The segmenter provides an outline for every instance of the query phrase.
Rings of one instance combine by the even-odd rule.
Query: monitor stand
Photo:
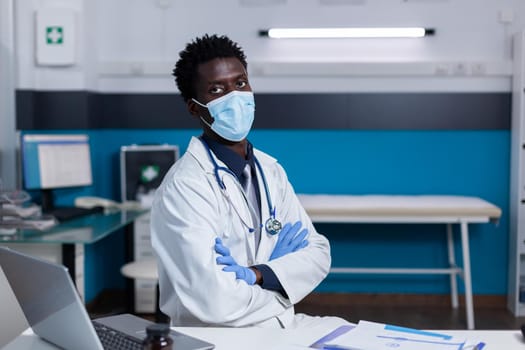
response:
[[[41,192],[41,202],[42,212],[47,214],[47,213],[51,212],[54,208],[54,202],[53,193],[51,189],[42,189]]]

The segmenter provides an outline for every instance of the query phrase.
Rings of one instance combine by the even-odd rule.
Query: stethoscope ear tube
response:
[[[267,182],[262,167],[256,157],[254,156],[255,163],[261,175],[265,191],[270,218],[267,219],[264,226],[267,233],[273,235],[280,233],[282,226],[281,222],[275,218],[275,209],[273,206],[271,199]],[[214,175],[219,186],[223,194],[234,208],[237,214],[248,228],[250,232],[254,232],[256,228],[251,228],[242,220],[242,216],[236,210],[226,190],[225,182],[220,178],[219,171],[221,170],[233,176],[238,180],[235,174],[228,168],[219,166],[215,160],[207,143],[201,138],[199,138],[204,146],[214,167]],[[247,199],[243,190],[241,190],[251,212],[253,210]]]
[[[259,162],[257,158],[254,156],[255,163],[258,168],[262,178],[266,196],[267,200],[268,208],[270,214],[270,218],[266,221],[265,226],[266,231],[271,235],[275,235],[279,234],[282,228],[281,222],[275,218],[275,212],[276,210],[272,203],[270,194],[266,179],[262,167]]]

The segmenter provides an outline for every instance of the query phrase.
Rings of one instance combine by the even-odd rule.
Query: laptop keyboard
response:
[[[98,336],[105,350],[126,350],[131,349],[142,350],[143,348],[142,342],[136,339],[134,339],[123,333],[108,327],[99,323],[95,321],[92,321],[93,325]]]

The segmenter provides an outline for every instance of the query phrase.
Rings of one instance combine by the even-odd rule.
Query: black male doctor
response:
[[[174,74],[177,85],[191,115],[199,121],[203,131],[201,136],[192,138],[186,152],[172,167],[157,190],[151,211],[152,244],[158,259],[161,310],[171,318],[172,326],[213,326],[242,327],[249,326],[283,328],[308,327],[323,323],[328,329],[348,322],[336,317],[320,317],[294,313],[294,305],[311,292],[327,275],[331,262],[329,241],[317,232],[298,199],[282,167],[277,160],[253,147],[247,138],[254,119],[255,101],[248,79],[246,58],[241,48],[226,36],[205,35],[187,44],[175,66]]]

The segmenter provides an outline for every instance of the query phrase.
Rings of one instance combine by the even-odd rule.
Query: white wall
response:
[[[174,85],[169,74],[180,51],[189,40],[204,33],[226,34],[240,43],[248,55],[252,83],[257,91],[286,91],[307,92],[330,91],[465,91],[510,91],[511,34],[525,27],[523,0],[374,0],[348,1],[346,5],[327,5],[321,0],[288,0],[284,1],[250,0],[213,1],[209,0],[95,0],[89,1],[28,0],[17,2],[17,41],[19,58],[18,87],[30,89],[83,89],[109,91],[174,92]],[[52,69],[34,66],[33,31],[33,14],[36,9],[55,6],[73,8],[78,11],[78,63],[71,67]],[[258,37],[258,31],[273,26],[421,26],[435,28],[436,36],[420,39],[351,39],[309,40],[272,40]],[[282,66],[282,62],[303,63],[303,65]],[[380,62],[375,66],[362,66],[363,62]],[[257,3],[276,3],[276,5],[241,5]]]

